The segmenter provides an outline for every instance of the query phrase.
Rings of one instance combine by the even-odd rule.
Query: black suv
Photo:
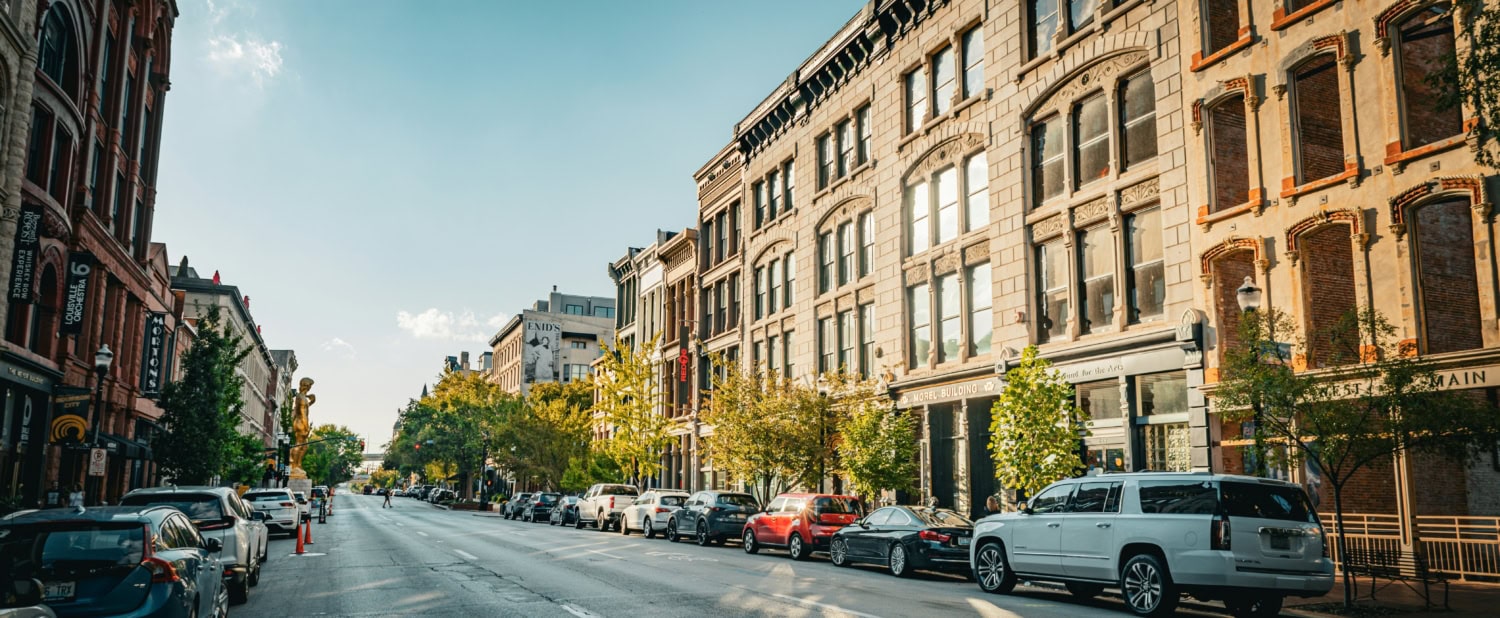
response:
[[[684,505],[668,521],[666,535],[669,540],[676,542],[684,535],[692,536],[701,547],[726,540],[739,538],[748,517],[760,511],[759,503],[749,493],[718,491],[701,491],[692,495]]]

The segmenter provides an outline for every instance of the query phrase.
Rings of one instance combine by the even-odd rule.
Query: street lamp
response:
[[[828,400],[830,392],[830,385],[826,374],[820,374],[817,380],[816,385],[823,408],[819,412],[819,419],[820,451],[827,448],[826,424]],[[819,493],[823,493],[826,479],[826,468],[827,452],[819,452]]]
[[[1263,407],[1259,393],[1255,392],[1252,397],[1253,425],[1255,447],[1255,475],[1263,478],[1268,476],[1268,471],[1262,426]],[[1236,290],[1236,300],[1242,312],[1242,319],[1254,319],[1262,303],[1262,290],[1255,285],[1251,277],[1246,276],[1242,285]],[[1259,364],[1262,346],[1257,342],[1253,351],[1255,361]]]
[[[112,364],[114,354],[105,343],[96,353],[94,362],[95,378],[94,382],[95,394],[95,402],[93,420],[93,433],[91,444],[92,448],[99,448],[100,444],[99,438],[104,410],[102,399],[102,383]],[[102,490],[102,483],[95,482],[91,475],[88,483],[99,486],[99,503],[103,503]]]

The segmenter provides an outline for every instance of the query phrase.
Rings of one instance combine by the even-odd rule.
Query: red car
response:
[[[833,534],[838,530],[852,523],[864,514],[864,506],[857,497],[840,495],[799,493],[784,493],[772,500],[765,510],[748,518],[742,533],[743,547],[747,553],[756,554],[761,547],[785,547],[793,560],[803,560],[816,551],[827,551]]]

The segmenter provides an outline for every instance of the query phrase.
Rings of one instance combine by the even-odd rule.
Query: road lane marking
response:
[[[426,533],[421,531],[416,531],[416,534],[423,537],[426,537],[430,536]]]
[[[597,615],[582,609],[566,604],[561,604],[560,607],[571,614],[580,618],[593,618]]]
[[[852,610],[838,606],[800,598],[779,594],[769,593],[769,596],[780,599],[800,604],[818,607],[827,610],[844,614],[865,618],[881,618],[875,615]]]
[[[478,557],[462,550],[455,549],[454,552],[465,559],[473,561],[478,560]]]

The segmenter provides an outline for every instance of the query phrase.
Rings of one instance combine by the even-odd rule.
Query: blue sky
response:
[[[649,244],[655,230],[692,226],[696,204],[692,174],[731,138],[732,126],[865,4],[860,0],[500,2],[182,0],[173,42],[170,92],[166,99],[154,240],[166,243],[174,265],[184,253],[204,276],[216,270],[246,293],[269,346],[296,350],[303,375],[317,380],[313,423],[342,423],[367,436],[371,451],[388,440],[397,409],[440,373],[442,357],[469,350],[476,358],[501,322],[557,286],[570,293],[614,295],[605,267],[629,247]]]

